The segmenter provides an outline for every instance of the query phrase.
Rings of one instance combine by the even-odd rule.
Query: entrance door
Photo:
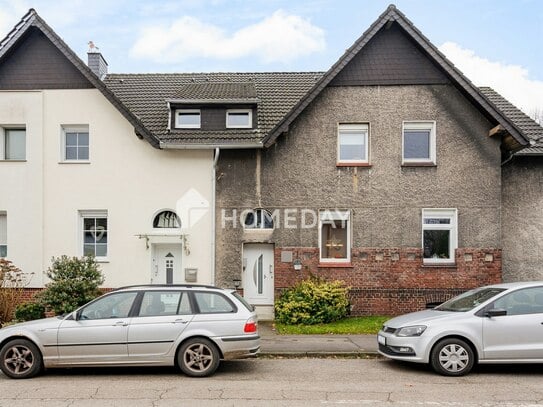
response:
[[[154,246],[153,267],[151,279],[151,283],[156,284],[177,284],[185,282],[181,271],[182,270],[181,266],[182,248],[181,244],[158,244]]]
[[[274,303],[274,248],[273,244],[245,244],[243,248],[243,268],[244,296],[251,304],[258,305],[270,305]]]

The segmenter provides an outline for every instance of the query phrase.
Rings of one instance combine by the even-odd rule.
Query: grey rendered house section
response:
[[[516,281],[543,280],[543,127],[517,108],[491,88],[481,88],[482,92],[493,104],[516,123],[530,139],[530,146],[514,154],[502,167],[502,235],[503,257],[503,278],[505,282]]]

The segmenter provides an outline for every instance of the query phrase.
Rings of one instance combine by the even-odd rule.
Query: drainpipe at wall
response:
[[[216,253],[216,189],[216,170],[220,152],[220,148],[215,148],[212,173],[212,202],[211,206],[212,214],[212,222],[211,259],[211,280],[213,285],[216,285],[215,263]]]

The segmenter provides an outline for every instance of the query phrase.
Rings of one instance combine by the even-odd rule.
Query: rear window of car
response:
[[[231,294],[237,299],[250,311],[254,311],[254,306],[248,303],[245,298],[241,296],[238,292],[234,291],[232,291]]]
[[[183,314],[190,314],[191,312],[189,298],[187,292],[175,291],[149,291],[144,293],[140,309],[139,316],[157,316]]]
[[[214,292],[194,292],[194,297],[199,309],[200,313],[233,313],[237,312],[237,309],[233,303],[227,297],[222,294]]]

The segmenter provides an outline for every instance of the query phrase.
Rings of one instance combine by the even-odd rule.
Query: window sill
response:
[[[400,166],[405,167],[437,167],[437,164],[432,162],[405,162]]]
[[[423,263],[422,268],[457,268],[457,264],[455,263]]]
[[[95,257],[95,261],[98,263],[108,263],[110,262],[108,258],[99,258]]]
[[[58,164],[90,164],[92,163],[88,160],[68,160],[64,161],[59,161]]]
[[[25,159],[0,159],[0,162],[27,162],[27,160]]]
[[[337,162],[336,165],[338,167],[365,167],[370,168],[373,166],[369,163],[353,163],[341,162]]]
[[[336,262],[324,263],[320,262],[318,265],[319,268],[352,268],[354,267],[352,263],[350,262]]]

